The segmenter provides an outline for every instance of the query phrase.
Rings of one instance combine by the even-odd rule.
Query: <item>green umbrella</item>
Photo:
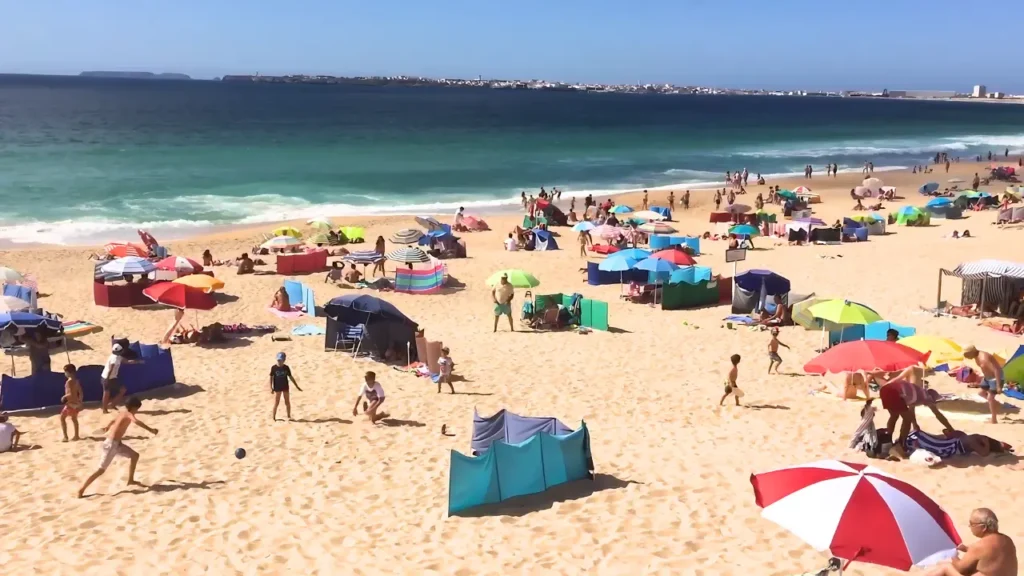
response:
[[[866,325],[883,319],[873,310],[864,305],[846,300],[834,299],[816,303],[806,310],[813,317],[839,325]]]
[[[797,200],[798,196],[794,192],[787,190],[781,190],[776,193],[777,196],[787,199],[792,200]]]
[[[539,281],[536,277],[529,273],[520,269],[507,269],[500,270],[491,275],[485,282],[490,286],[495,286],[499,284],[502,276],[507,276],[509,283],[513,286],[519,288],[531,288],[539,285]]]

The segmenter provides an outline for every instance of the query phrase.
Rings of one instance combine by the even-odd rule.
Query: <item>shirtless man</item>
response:
[[[738,407],[740,404],[739,398],[744,395],[738,384],[738,366],[742,357],[738,354],[733,354],[730,358],[731,367],[729,371],[725,385],[725,392],[720,401],[720,406],[724,404],[725,399],[731,394],[734,394],[735,403]]]
[[[958,549],[962,555],[950,562],[939,565],[928,572],[926,576],[960,576],[965,575],[988,576],[1016,576],[1018,572],[1018,565],[1015,546],[1012,539],[998,531],[998,520],[994,512],[986,508],[978,508],[972,512],[969,522],[970,531],[978,540],[970,546],[960,545]]]
[[[974,360],[983,373],[983,380],[980,387],[987,399],[991,415],[991,423],[997,423],[999,404],[995,396],[1001,392],[1004,385],[1003,372],[1001,366],[990,353],[978,350],[975,346],[971,345],[964,348],[963,353],[964,358]]]
[[[774,366],[777,374],[778,374],[782,359],[778,352],[780,346],[789,349],[789,346],[783,343],[778,339],[779,330],[777,327],[771,329],[771,338],[768,345],[768,354],[770,361],[768,369],[769,375]]]
[[[100,476],[104,473],[116,456],[130,458],[130,464],[127,485],[142,485],[133,479],[140,454],[123,444],[122,440],[131,424],[135,424],[154,435],[158,433],[157,429],[151,428],[136,418],[135,414],[141,407],[141,401],[134,397],[130,397],[125,401],[125,406],[103,429],[106,434],[106,438],[101,446],[101,456],[98,469],[89,476],[78,492],[78,497],[82,498],[86,489]]]

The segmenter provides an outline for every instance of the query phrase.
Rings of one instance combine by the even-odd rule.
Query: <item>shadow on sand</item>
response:
[[[514,498],[495,504],[489,504],[458,512],[452,516],[469,517],[504,516],[520,517],[534,512],[551,508],[555,503],[568,502],[588,497],[593,494],[604,491],[622,489],[632,484],[642,484],[636,481],[620,479],[612,475],[597,473],[592,480],[581,480],[553,487],[543,492]]]

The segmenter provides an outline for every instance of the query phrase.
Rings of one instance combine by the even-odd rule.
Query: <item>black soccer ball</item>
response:
[[[235,455],[237,459],[243,459],[246,457],[246,453],[245,449],[241,448],[239,448],[235,450]]]

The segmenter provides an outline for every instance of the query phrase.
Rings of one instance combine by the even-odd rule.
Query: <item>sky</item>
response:
[[[975,83],[1011,93],[1024,93],[1024,63],[1020,19],[1005,7],[955,0],[859,0],[852,2],[733,0],[525,0],[511,1],[489,0],[180,0],[172,1],[106,0],[41,0],[0,2],[0,73],[76,74],[84,70],[179,72],[203,79],[232,74],[404,75],[434,77],[533,79],[602,83],[667,83],[723,87],[785,89],[925,89],[969,91]]]

